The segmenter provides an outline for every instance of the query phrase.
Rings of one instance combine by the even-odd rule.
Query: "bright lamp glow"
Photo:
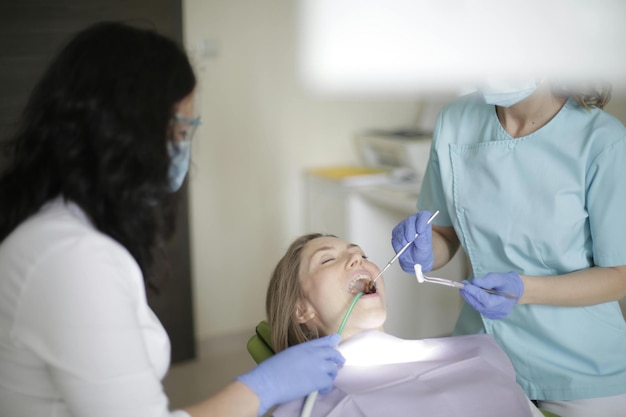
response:
[[[388,364],[406,363],[410,362],[434,360],[440,359],[442,351],[438,343],[433,343],[429,341],[415,340],[407,340],[394,337],[384,333],[372,330],[360,333],[352,337],[340,345],[339,349],[346,359],[345,366],[374,366]]]

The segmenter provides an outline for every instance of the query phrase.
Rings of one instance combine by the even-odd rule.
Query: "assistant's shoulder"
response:
[[[120,245],[108,236],[96,229],[82,209],[74,203],[65,201],[60,197],[48,202],[36,213],[21,223],[8,238],[22,244],[41,254],[48,246],[58,246],[77,241],[87,242],[91,245],[98,245],[116,247]],[[37,247],[36,251],[32,246]]]
[[[18,226],[5,240],[0,251],[0,256],[19,271],[31,273],[36,270],[45,275],[59,269],[70,268],[74,271],[96,269],[101,265],[134,271],[139,269],[130,253],[120,243],[95,228],[86,215],[77,205],[59,198],[50,201],[35,214]],[[135,271],[134,275],[141,275]]]
[[[47,322],[80,316],[98,309],[105,311],[111,304],[135,307],[144,301],[145,294],[141,270],[131,255],[121,244],[96,229],[76,206],[58,200],[45,205],[40,211],[24,222],[10,234],[0,246],[0,262],[2,266],[3,282],[0,286],[0,303],[10,300],[11,311],[20,310],[25,317],[36,314],[46,317]]]

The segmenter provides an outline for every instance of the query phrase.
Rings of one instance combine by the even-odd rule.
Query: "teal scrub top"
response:
[[[490,272],[514,271],[520,274],[535,276],[559,275],[595,266],[607,267],[626,265],[626,174],[626,129],[616,118],[597,108],[586,110],[571,98],[550,122],[538,130],[524,137],[512,138],[500,124],[493,105],[487,105],[479,94],[470,94],[442,108],[436,123],[430,157],[417,205],[419,210],[441,211],[433,224],[454,227],[472,267],[472,276],[482,276]],[[501,345],[513,362],[518,381],[529,398],[539,400],[569,400],[626,394],[626,324],[617,301],[584,307],[563,307],[540,305],[516,305],[504,320],[489,320],[464,303],[454,334],[488,333]]]

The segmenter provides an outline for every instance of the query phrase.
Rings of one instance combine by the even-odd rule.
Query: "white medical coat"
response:
[[[134,259],[120,244],[96,230],[78,206],[55,199],[18,227],[0,246],[0,415],[8,417],[54,416],[59,417],[188,417],[187,412],[168,412],[168,401],[160,381],[169,367],[170,342],[164,329],[146,302],[142,273]]]

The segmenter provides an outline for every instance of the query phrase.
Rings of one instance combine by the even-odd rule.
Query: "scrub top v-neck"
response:
[[[546,125],[526,136],[514,138],[505,131],[497,117],[494,106],[485,104],[479,95],[473,93],[445,106],[438,118],[429,162],[417,204],[419,210],[441,211],[433,223],[440,226],[453,226],[471,263],[473,276],[482,276],[490,272],[514,271],[520,274],[535,276],[553,276],[595,266],[611,267],[626,264],[626,247],[623,243],[626,227],[623,213],[626,206],[626,184],[622,170],[626,155],[626,128],[616,119],[600,109],[586,110],[570,99]],[[489,320],[464,303],[454,334],[489,333],[500,343],[514,364],[518,381],[530,398],[568,400],[621,394],[626,392],[626,326],[617,301],[584,307],[560,307],[541,305],[516,305],[510,315],[502,320]]]

